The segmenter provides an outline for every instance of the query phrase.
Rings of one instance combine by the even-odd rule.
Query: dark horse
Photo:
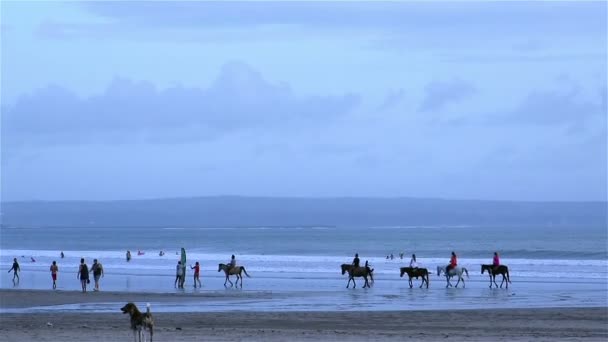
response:
[[[420,287],[421,289],[426,281],[426,288],[430,287],[429,286],[429,280],[428,269],[424,268],[401,267],[400,270],[400,277],[404,277],[403,276],[406,272],[409,278],[409,285],[411,289],[413,286],[412,278],[416,278],[421,277],[422,281]]]
[[[506,287],[508,290],[508,284],[511,283],[509,275],[509,271],[507,266],[503,265],[497,266],[496,271],[494,265],[486,264],[481,264],[481,272],[483,275],[485,271],[488,271],[490,278],[490,288],[492,288],[492,283],[494,283],[498,289],[499,285],[495,283],[495,278],[498,274],[502,275],[502,281],[500,285],[500,289],[501,288],[506,279]]]
[[[365,281],[363,288],[370,287],[368,280],[368,275],[373,283],[374,282],[373,275],[373,269],[370,269],[370,267],[355,267],[350,264],[342,264],[341,266],[342,276],[348,271],[349,279],[347,285],[347,289],[352,280],[355,289],[356,285],[354,278],[357,277],[363,277]]]

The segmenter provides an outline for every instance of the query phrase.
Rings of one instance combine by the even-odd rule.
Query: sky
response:
[[[1,200],[112,200],[223,195],[320,197],[335,196],[403,197],[543,201],[605,201],[607,196],[607,2],[473,2],[348,2],[259,2],[143,2],[109,1],[96,2],[10,1],[0,2],[1,56]]]

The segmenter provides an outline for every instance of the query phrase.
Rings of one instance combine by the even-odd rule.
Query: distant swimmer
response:
[[[31,262],[36,262],[36,261],[32,256],[31,258]]]
[[[131,259],[131,254],[129,250],[126,252],[126,260],[128,263]]]
[[[142,250],[138,250],[138,254],[136,255],[140,256],[138,255],[143,255],[146,253],[141,251]]]
[[[63,257],[64,259],[64,253],[62,250],[60,255],[62,259]]]
[[[165,254],[162,250],[159,252],[159,256],[164,256]]]

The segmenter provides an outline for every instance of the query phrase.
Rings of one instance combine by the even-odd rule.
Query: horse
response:
[[[492,288],[492,283],[494,283],[498,289],[499,285],[495,283],[495,278],[498,274],[502,275],[502,281],[500,285],[500,289],[501,288],[506,279],[506,287],[508,290],[508,284],[511,283],[509,275],[509,271],[507,266],[503,265],[498,265],[495,271],[495,265],[485,264],[481,264],[481,273],[483,274],[487,270],[490,277],[490,288]],[[505,276],[506,273],[506,278]]]
[[[424,268],[401,267],[400,270],[400,277],[404,277],[403,276],[406,272],[409,278],[409,285],[411,289],[413,286],[412,278],[416,278],[421,277],[422,281],[420,287],[421,289],[426,281],[426,288],[430,287],[429,286],[429,280],[428,269]]]
[[[235,283],[238,287],[238,282],[240,278],[241,282],[241,287],[242,289],[243,278],[241,273],[244,272],[247,277],[250,277],[246,271],[244,266],[235,266],[234,268],[230,268],[230,266],[222,263],[220,263],[218,267],[218,272],[219,272],[223,270],[225,273],[226,279],[224,285],[226,288],[226,282],[230,283],[232,288],[233,284],[228,277],[231,275],[236,275],[237,279]]]
[[[342,276],[348,271],[349,279],[346,288],[349,288],[350,282],[352,281],[354,285],[353,288],[356,288],[356,284],[354,278],[357,277],[363,277],[365,281],[363,288],[371,287],[368,281],[368,275],[370,278],[372,283],[374,282],[373,275],[373,270],[368,267],[355,267],[349,264],[341,264]]]
[[[455,287],[457,287],[461,280],[463,283],[463,289],[465,286],[465,282],[464,278],[462,275],[464,272],[468,278],[469,277],[467,268],[461,267],[457,267],[450,269],[449,273],[445,271],[447,266],[437,266],[437,276],[440,276],[442,271],[445,275],[447,284],[446,288],[453,286],[452,285],[450,281],[450,278],[454,276],[458,276],[458,281]]]

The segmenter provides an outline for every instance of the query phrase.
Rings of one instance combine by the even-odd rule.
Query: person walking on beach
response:
[[[90,281],[89,278],[89,274],[88,267],[86,263],[84,258],[81,258],[81,262],[79,266],[79,270],[77,276],[80,280],[82,288],[82,292],[85,293],[87,289],[87,283],[91,282]]]
[[[56,289],[56,284],[58,269],[58,265],[57,267],[56,261],[53,261],[51,267],[50,265],[50,270],[52,278],[53,284],[53,289]]]
[[[359,253],[356,253],[354,258],[352,264],[355,268],[358,268],[360,264],[360,260],[358,254]]]
[[[450,270],[457,267],[457,257],[454,251],[452,251],[449,265],[446,268],[446,274],[449,273]]]
[[[409,266],[414,269],[418,268],[418,264],[416,259],[416,255],[414,254],[412,254],[412,258],[411,258]]]
[[[19,283],[20,279],[18,274],[20,271],[20,267],[18,261],[17,263],[17,258],[14,258],[12,268],[7,272],[9,273],[12,271],[14,271],[13,280],[13,284]],[[16,282],[15,280],[16,278]]]
[[[126,260],[128,263],[131,259],[131,255],[130,250],[127,250],[126,255]]]
[[[178,287],[178,284],[181,289],[181,283],[182,285],[181,279],[183,274],[183,270],[181,265],[181,261],[178,261],[176,268],[176,276],[174,284],[175,289],[176,288]]]
[[[95,282],[94,291],[99,291],[99,282],[100,278],[104,276],[103,266],[102,266],[100,262],[99,264],[97,259],[94,259],[94,262],[89,273],[93,271],[94,280]]]
[[[194,287],[195,289],[198,281],[199,288],[201,288],[202,287],[201,282],[199,277],[200,267],[198,260],[193,268],[191,265],[191,269],[194,269],[194,274],[193,278],[194,282]]]
[[[493,261],[493,271],[495,274],[497,270],[500,265],[500,260],[497,252],[494,252]]]

